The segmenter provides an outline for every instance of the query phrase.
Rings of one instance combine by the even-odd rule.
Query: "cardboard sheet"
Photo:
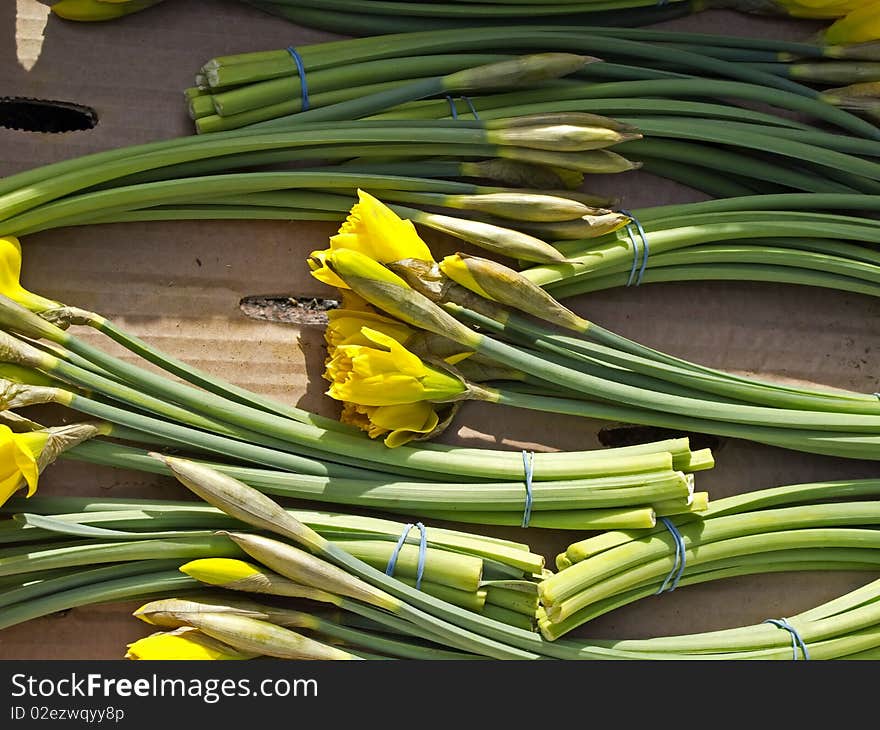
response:
[[[327,292],[308,276],[303,259],[308,251],[324,245],[333,225],[272,222],[184,222],[117,225],[56,230],[25,239],[25,285],[49,297],[102,313],[173,354],[222,377],[287,402],[332,414],[333,404],[321,395],[321,332],[246,318],[238,305],[245,295],[323,295]],[[0,89],[4,95],[73,101],[96,108],[100,121],[92,131],[47,135],[0,129],[0,175],[89,152],[191,133],[180,95],[199,66],[212,56],[310,43],[333,36],[295,26],[234,1],[175,0],[112,24],[73,24],[50,17],[36,0],[8,0],[0,5]],[[573,302],[575,309],[602,325],[647,344],[707,365],[872,392],[879,390],[880,302],[863,296],[780,285],[712,282],[647,286],[592,295]],[[646,600],[591,623],[582,633],[588,636],[629,638],[723,628],[794,613],[876,577],[863,575],[777,575],[713,583]],[[151,631],[128,615],[133,605],[77,609],[0,632],[0,658],[118,658],[126,643]],[[728,440],[717,451],[718,468],[698,475],[698,487],[715,497],[782,484],[877,475],[876,465],[800,454]],[[570,449],[599,446],[596,433],[603,424],[565,417],[507,412],[504,408],[468,404],[447,441],[510,448]],[[41,483],[41,493],[182,498],[185,490],[169,480],[67,462],[49,468]],[[695,192],[639,172],[591,181],[591,188],[619,193],[629,207],[697,199]],[[669,25],[682,29],[806,38],[813,25],[713,12]],[[485,532],[523,539],[551,559],[573,539],[573,534],[485,528]]]

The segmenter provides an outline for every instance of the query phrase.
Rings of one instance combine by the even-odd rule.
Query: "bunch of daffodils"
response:
[[[435,433],[450,405],[470,398],[530,409],[608,419],[736,437],[799,450],[861,458],[876,458],[880,434],[880,404],[875,395],[785,386],[716,371],[645,348],[601,328],[563,307],[535,283],[543,271],[564,278],[590,268],[594,259],[612,264],[616,256],[625,257],[625,249],[598,247],[564,263],[536,267],[521,273],[484,258],[455,254],[438,263],[414,233],[376,198],[362,192],[351,216],[327,250],[314,252],[308,262],[316,279],[341,288],[347,295],[327,326],[328,358],[325,376],[332,384],[327,394],[345,402],[345,418],[376,436],[386,436],[388,446]],[[778,231],[807,231],[807,226],[785,221]],[[706,235],[711,226],[692,226],[697,235]],[[764,218],[765,233],[774,225]],[[372,410],[393,405],[392,411]],[[876,224],[865,221],[865,231]]]

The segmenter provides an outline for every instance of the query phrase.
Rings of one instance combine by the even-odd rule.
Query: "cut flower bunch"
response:
[[[201,372],[151,346],[100,315],[64,305],[24,290],[19,281],[22,254],[15,238],[0,239],[0,407],[6,427],[10,463],[22,464],[20,475],[3,490],[3,499],[27,483],[31,494],[36,487],[35,469],[57,456],[158,473],[168,473],[166,465],[146,455],[149,448],[181,449],[206,462],[271,494],[469,522],[579,529],[652,526],[660,515],[706,508],[706,493],[694,493],[693,472],[713,466],[709,450],[691,451],[686,438],[610,450],[531,454],[526,462],[519,452],[437,445],[391,449],[336,421],[267,399]],[[17,408],[51,402],[97,420],[93,423],[47,430],[15,413]],[[129,360],[119,359],[77,337],[73,328],[87,325],[129,350]],[[26,463],[17,453],[35,453]]]
[[[444,3],[426,3],[412,0],[244,0],[249,4],[302,25],[353,35],[369,35],[427,29],[438,29],[497,24],[526,25],[538,23],[555,23],[584,30],[593,25],[645,25],[684,16],[707,9],[730,8],[745,12],[815,19],[837,19],[824,34],[838,43],[841,39],[865,40],[877,39],[880,35],[876,0],[767,0],[760,2],[741,0],[674,0],[659,4],[650,0],[570,0],[509,2],[502,0],[480,3],[469,0],[454,0]],[[56,15],[73,21],[101,21],[112,20],[158,4],[163,0],[61,0],[51,7]]]
[[[719,501],[707,517],[667,521],[669,532],[607,532],[572,545],[559,560],[563,572],[552,575],[524,545],[419,525],[418,543],[409,535],[411,527],[382,520],[286,510],[246,485],[188,460],[157,456],[187,488],[212,505],[105,500],[35,499],[6,506],[16,519],[0,524],[0,540],[9,546],[0,555],[0,625],[7,626],[63,608],[136,598],[147,601],[134,615],[158,631],[128,645],[131,659],[249,659],[262,656],[292,659],[709,659],[874,658],[880,645],[877,581],[794,617],[724,631],[641,640],[600,640],[558,637],[589,617],[584,607],[562,620],[550,621],[549,616],[588,602],[589,584],[599,573],[611,576],[589,608],[594,616],[667,589],[666,573],[682,585],[759,572],[826,570],[876,570],[877,480],[788,486]],[[678,553],[673,535],[684,542],[685,551]],[[78,565],[102,563],[83,572]]]
[[[411,225],[364,191],[358,204],[326,250],[313,252],[308,262],[316,279],[343,290],[343,308],[331,313],[326,332],[328,355],[325,377],[331,384],[328,395],[345,402],[342,418],[395,446],[413,435],[436,432],[462,400],[474,400],[548,412],[614,420],[742,438],[798,450],[876,460],[880,434],[880,402],[875,395],[787,386],[712,370],[645,348],[587,321],[557,302],[528,276],[490,260],[464,254],[450,255],[438,263]],[[545,270],[577,271],[577,258]],[[613,261],[614,249],[598,255]]]

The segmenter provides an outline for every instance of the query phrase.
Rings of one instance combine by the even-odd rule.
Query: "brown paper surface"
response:
[[[68,304],[98,311],[167,351],[225,379],[288,402],[332,414],[334,405],[321,395],[321,332],[246,318],[238,307],[245,295],[326,295],[326,290],[307,275],[304,254],[324,245],[333,225],[274,222],[183,222],[133,224],[62,229],[26,237],[24,283],[28,288]],[[77,24],[50,17],[36,0],[8,0],[0,5],[0,88],[4,95],[73,101],[95,107],[100,119],[94,130],[51,135],[0,129],[0,175],[95,151],[191,133],[181,94],[201,64],[213,56],[307,44],[333,36],[296,26],[239,3],[208,0],[175,0],[113,23]],[[596,322],[643,343],[707,365],[871,392],[879,390],[880,302],[863,296],[784,285],[726,282],[653,285],[590,295],[574,301],[573,308]],[[874,575],[824,574],[744,578],[688,588],[620,610],[583,628],[584,636],[630,638],[723,628],[792,614],[870,580]],[[151,631],[128,615],[133,604],[75,609],[0,632],[0,658],[119,658],[128,642]],[[716,497],[783,484],[877,475],[873,464],[806,455],[729,440],[716,451],[717,469],[697,475],[697,487]],[[503,407],[467,404],[446,441],[507,448],[576,449],[599,446],[596,433],[603,424],[567,417],[509,411]],[[183,498],[185,490],[167,479],[67,462],[50,467],[41,482],[40,493]],[[806,38],[817,26],[716,11],[666,25],[687,30]],[[591,180],[591,188],[621,195],[628,207],[698,199],[695,192],[640,172]],[[484,532],[524,540],[551,559],[574,538],[573,534],[485,527]]]

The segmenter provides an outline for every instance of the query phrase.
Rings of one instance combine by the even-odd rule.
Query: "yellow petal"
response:
[[[419,357],[408,351],[397,339],[371,327],[363,326],[360,333],[372,343],[387,350],[396,369],[403,373],[418,377],[424,375],[426,371],[426,367]]]
[[[190,561],[179,568],[181,572],[203,583],[221,586],[249,578],[262,572],[259,567],[242,560],[222,558],[207,558]]]
[[[32,311],[39,312],[62,306],[57,302],[40,296],[26,290],[20,283],[22,260],[20,243],[16,237],[6,236],[8,237],[0,237],[0,293],[13,300]]]
[[[0,504],[4,503],[13,493],[26,484],[28,488],[27,494],[28,498],[36,491],[39,475],[37,460],[48,440],[48,433],[39,431],[18,434],[12,432],[8,426],[0,425]]]
[[[430,250],[418,235],[412,223],[399,217],[389,208],[376,198],[362,190],[358,190],[359,201],[351,210],[350,214],[340,229],[338,234],[330,239],[331,249],[346,248],[359,251],[383,264],[408,259],[415,259],[425,261],[433,261]]]
[[[880,2],[873,2],[862,5],[831,25],[824,33],[824,43],[837,45],[863,43],[880,39]]]
[[[249,659],[252,655],[242,653],[229,646],[211,638],[192,628],[186,627],[172,632],[162,632],[146,637],[128,645],[127,658],[137,660],[240,660]]]
[[[348,289],[347,284],[328,267],[326,261],[329,251],[313,251],[307,261],[312,276],[321,282],[340,289]]]

